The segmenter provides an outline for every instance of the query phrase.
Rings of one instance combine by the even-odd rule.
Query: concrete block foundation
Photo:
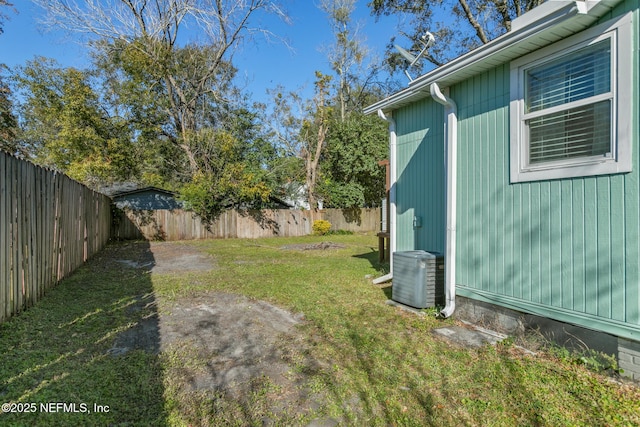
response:
[[[622,375],[640,382],[640,342],[629,340],[604,333],[534,315],[524,313],[464,297],[457,296],[454,317],[500,333],[517,336],[522,336],[527,333],[534,331],[547,340],[574,351],[584,351],[589,349],[604,353],[615,357],[620,368],[624,370]]]

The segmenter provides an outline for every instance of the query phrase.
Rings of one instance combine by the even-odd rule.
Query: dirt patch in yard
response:
[[[338,249],[346,247],[343,245],[330,242],[319,242],[321,243],[303,244],[297,244],[285,245],[279,248],[281,249],[288,250],[297,250],[301,251],[312,250],[317,250]]]
[[[199,354],[204,364],[191,372],[184,372],[192,390],[225,390],[235,393],[242,392],[242,384],[248,384],[252,379],[265,375],[278,384],[284,385],[286,375],[290,368],[283,360],[282,340],[295,332],[293,327],[300,320],[289,313],[265,302],[254,300],[238,295],[216,292],[209,292],[193,297],[183,298],[175,302],[168,313],[161,316],[160,327],[162,339],[161,350],[192,348]]]
[[[215,260],[210,256],[199,251],[197,247],[188,243],[158,242],[145,243],[126,243],[122,245],[123,253],[124,257],[117,257],[115,261],[122,265],[133,268],[140,268],[158,274],[174,273],[194,271],[208,271],[216,268]]]
[[[134,321],[131,327],[117,335],[108,353],[115,357],[121,357],[134,350],[141,350],[157,354],[169,361],[166,373],[179,393],[185,395],[210,395],[235,404],[248,406],[258,387],[273,393],[267,400],[271,406],[267,412],[276,413],[287,412],[291,418],[322,408],[322,396],[315,394],[307,387],[308,379],[324,367],[312,358],[298,326],[305,322],[303,313],[292,313],[263,301],[251,299],[241,295],[207,290],[167,300],[152,294],[138,296],[126,311]],[[138,242],[111,246],[107,249],[118,268],[142,269],[150,274],[177,274],[191,272],[205,272],[218,268],[214,257],[200,252],[195,245],[167,242]]]

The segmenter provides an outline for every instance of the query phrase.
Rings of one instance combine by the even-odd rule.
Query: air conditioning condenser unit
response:
[[[420,308],[426,308],[444,304],[444,257],[441,253],[418,250],[393,252],[393,267],[392,300],[411,307]]]

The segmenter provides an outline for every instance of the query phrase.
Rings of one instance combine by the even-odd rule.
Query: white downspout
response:
[[[442,93],[437,83],[430,84],[430,91],[434,100],[445,107],[446,123],[445,127],[446,141],[445,149],[446,163],[446,243],[445,266],[445,290],[446,306],[438,315],[446,318],[452,315],[455,309],[455,291],[456,246],[457,172],[457,107],[454,101],[450,98]]]
[[[390,179],[389,200],[390,204],[389,208],[390,212],[389,211],[390,253],[390,273],[386,275],[373,280],[374,285],[386,282],[392,279],[393,275],[393,254],[396,250],[396,181],[397,177],[396,156],[397,145],[396,140],[396,125],[395,121],[391,116],[387,117],[380,108],[377,113],[379,117],[389,123],[390,153]]]

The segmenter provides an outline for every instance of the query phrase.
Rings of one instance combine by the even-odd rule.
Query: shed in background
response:
[[[126,191],[116,193],[112,195],[112,199],[115,206],[119,209],[142,210],[167,210],[182,209],[182,203],[176,199],[176,195],[173,192],[155,187],[150,186],[142,188]]]

